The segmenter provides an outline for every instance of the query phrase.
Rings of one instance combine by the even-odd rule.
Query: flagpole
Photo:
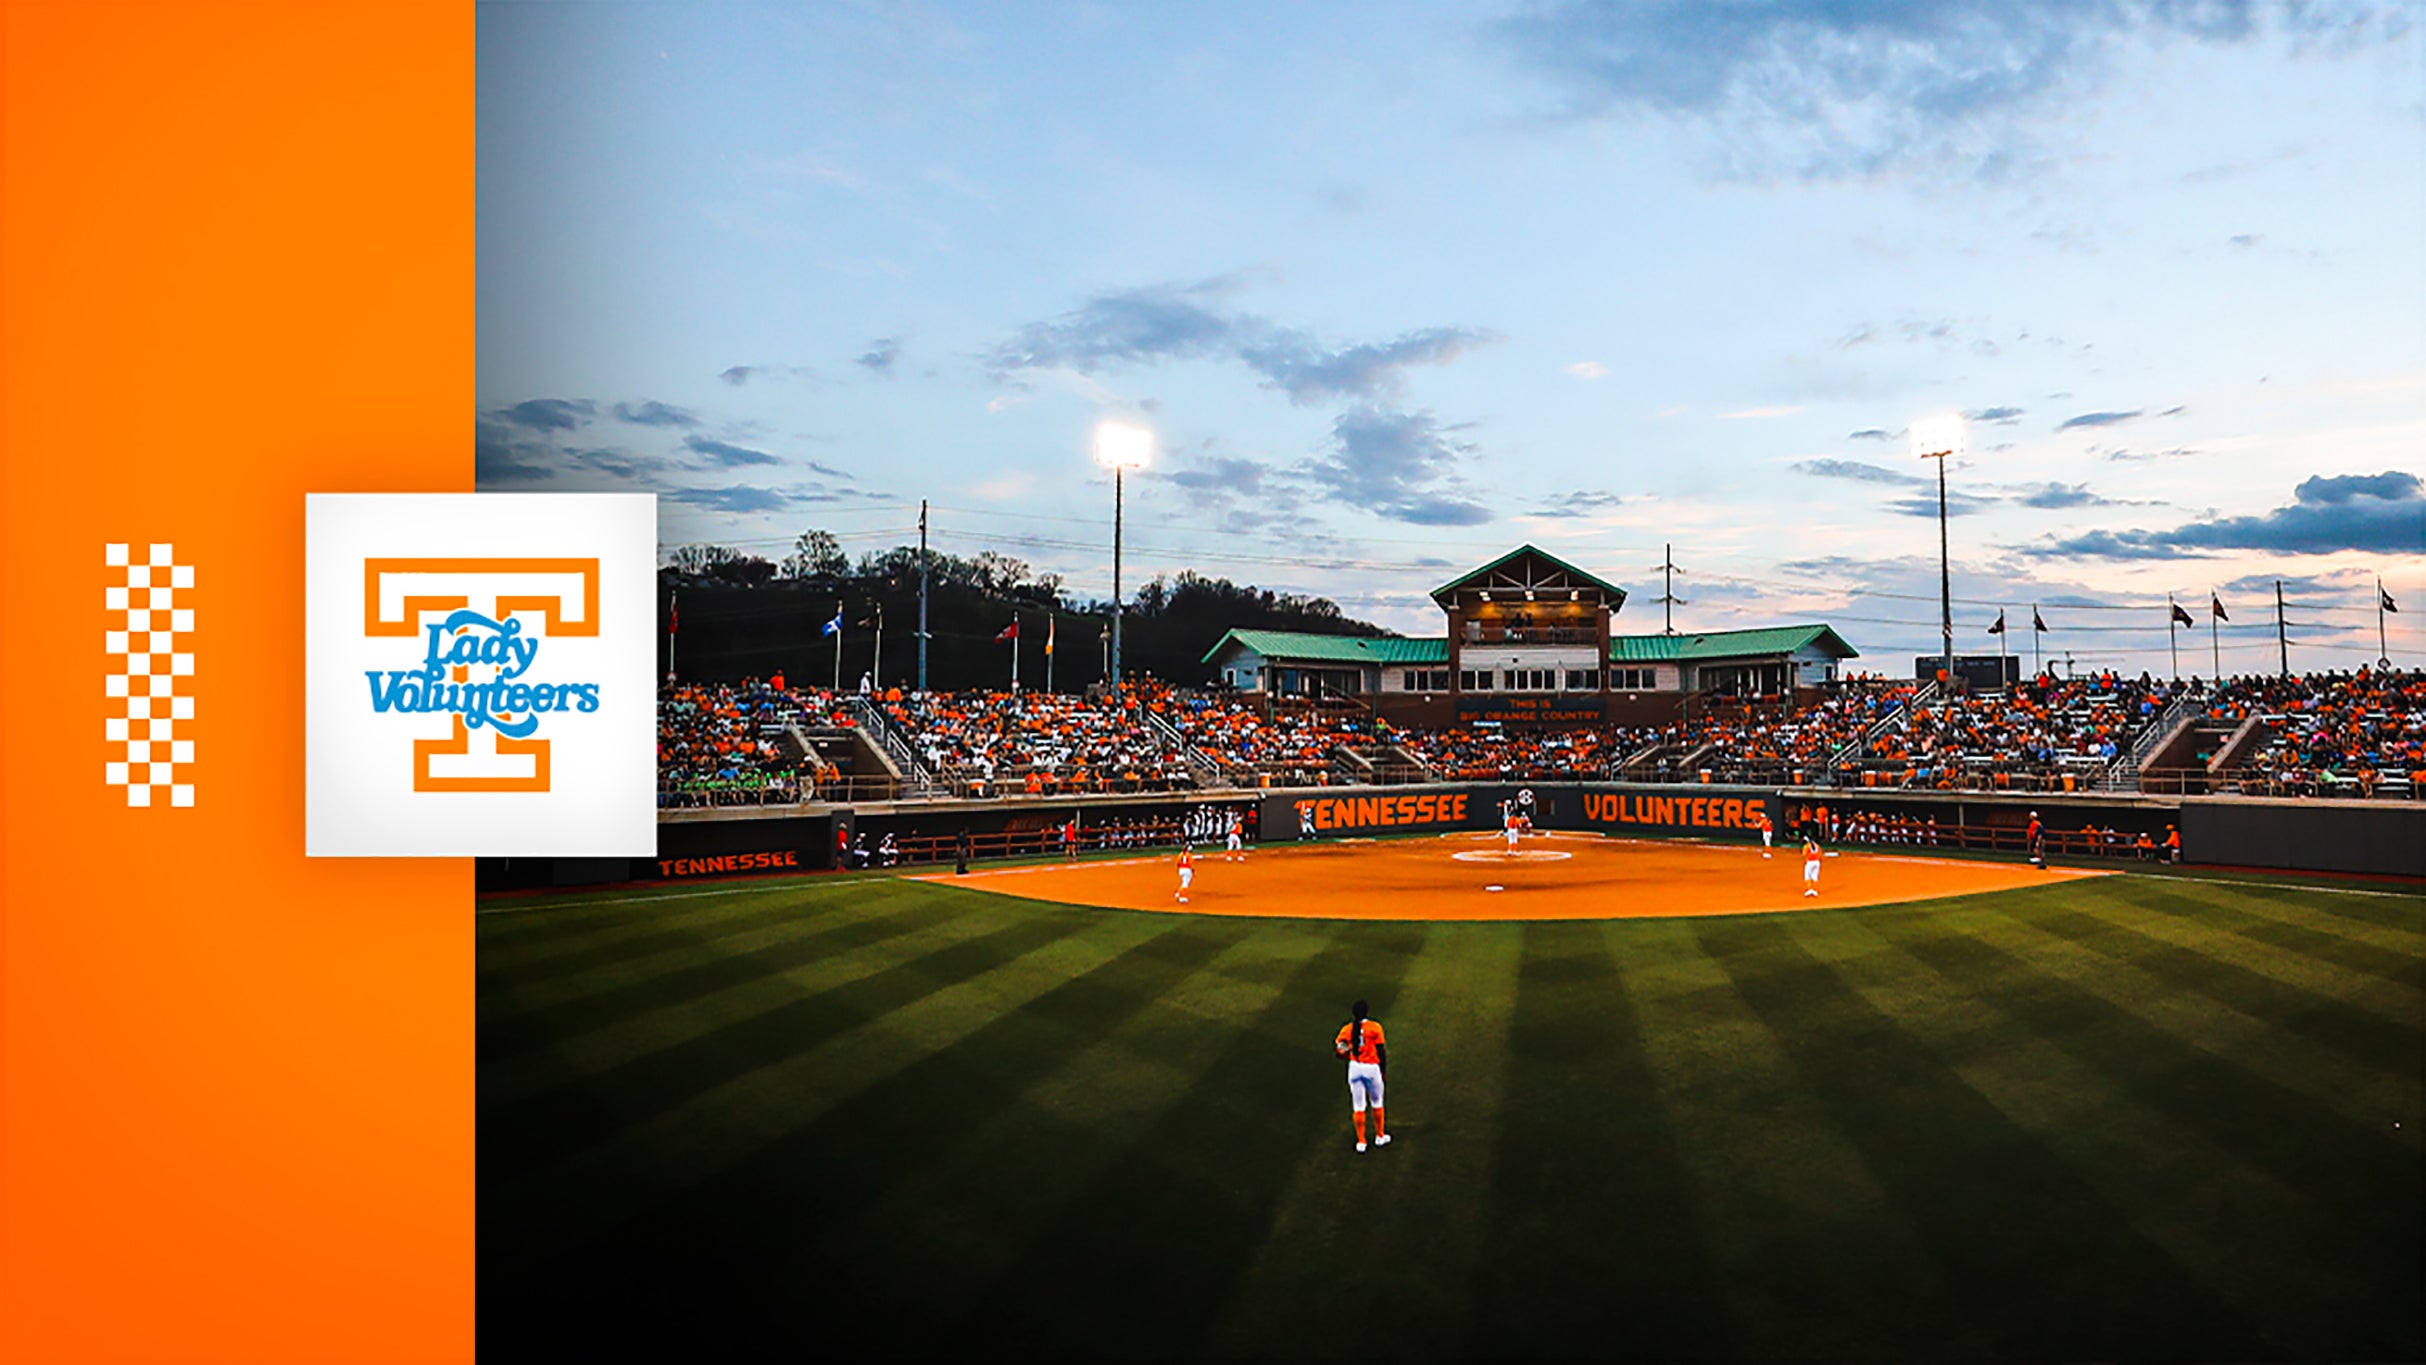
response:
[[[1052,612],[1048,611],[1048,635],[1045,647],[1045,654],[1047,674],[1046,679],[1046,689],[1048,693],[1054,692],[1054,642],[1055,620]]]
[[[2211,612],[2210,617],[2211,639],[2211,660],[2214,672],[2213,684],[2220,688],[2222,684],[2220,661],[2220,644],[2218,640],[2218,613],[2220,609],[2220,596],[2211,590]]]
[[[2383,588],[2379,574],[2376,579],[2378,596],[2379,657],[2378,664],[2380,669],[2389,670],[2390,666],[2386,633],[2385,604],[2389,599]]]
[[[668,602],[669,616],[666,680],[671,683],[676,675],[676,639],[678,632],[678,588],[669,588]]]
[[[2180,679],[2178,657],[2178,621],[2179,609],[2173,595],[2168,593],[2168,609],[2169,652],[2171,656],[2171,670],[2173,678],[2177,683]]]
[[[1011,675],[1011,690],[1015,695],[1019,689],[1020,636],[1017,629],[1018,617],[1015,611],[1012,626],[1012,642],[1014,646]]]
[[[874,653],[871,672],[873,683],[876,690],[881,691],[884,686],[881,675],[881,652],[883,628],[883,605],[881,601],[876,604],[874,638]]]
[[[834,625],[833,692],[839,696],[840,692],[840,668],[843,638],[843,631],[840,624],[843,610],[843,603],[837,599],[835,615],[832,619]]]
[[[2033,678],[2043,677],[2043,668],[2040,661],[2040,637],[2042,630],[2039,624],[2038,603],[2032,602]]]

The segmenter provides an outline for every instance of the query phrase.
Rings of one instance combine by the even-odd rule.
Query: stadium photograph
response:
[[[479,1349],[486,1359],[1386,1358],[2419,1360],[2426,1112],[2426,284],[2417,128],[2426,27],[2406,5],[1542,3],[1458,7],[480,6],[476,479],[481,494],[647,493],[657,500],[655,855],[480,858],[475,911]]]

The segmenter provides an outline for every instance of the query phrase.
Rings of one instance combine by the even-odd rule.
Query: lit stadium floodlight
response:
[[[1908,426],[1913,455],[1920,458],[1941,458],[1965,454],[1966,426],[1964,418],[1957,413],[1914,419]]]
[[[1947,521],[1946,466],[1949,460],[1963,453],[1966,437],[1966,422],[1960,414],[1947,414],[1911,420],[1908,430],[1914,456],[1936,459],[1938,467],[1938,495],[1941,538],[1941,615],[1943,684],[1950,694],[1954,687],[1950,581]],[[1951,720],[1951,708],[1941,708],[1941,712]]]
[[[1115,421],[1100,422],[1094,435],[1095,460],[1115,473],[1115,527],[1111,633],[1107,684],[1117,687],[1121,680],[1123,607],[1121,599],[1122,535],[1124,494],[1123,477],[1127,468],[1144,468],[1152,452],[1152,432],[1142,427]]]
[[[1095,435],[1095,457],[1098,463],[1117,471],[1145,466],[1150,458],[1153,442],[1152,433],[1145,428],[1117,421],[1105,421],[1097,427]]]

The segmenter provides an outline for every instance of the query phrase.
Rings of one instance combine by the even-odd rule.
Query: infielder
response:
[[[1228,821],[1226,840],[1226,852],[1229,861],[1240,861],[1243,856],[1243,819],[1234,813]]]
[[[1762,842],[1764,859],[1772,858],[1774,828],[1771,820],[1765,810],[1759,816],[1759,830]]]
[[[1366,1112],[1369,1105],[1373,1115],[1372,1146],[1386,1145],[1391,1141],[1384,1122],[1384,1099],[1386,1075],[1386,1051],[1382,1026],[1369,1018],[1369,1004],[1362,999],[1352,1003],[1352,1022],[1339,1030],[1335,1045],[1336,1054],[1347,1061],[1348,1078],[1356,1139],[1355,1150],[1361,1154],[1368,1150]]]
[[[1817,889],[1820,875],[1822,853],[1819,845],[1807,835],[1804,842],[1804,867],[1803,878],[1806,885],[1805,897],[1815,897],[1819,894]]]

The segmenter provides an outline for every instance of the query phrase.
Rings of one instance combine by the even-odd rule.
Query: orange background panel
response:
[[[468,491],[473,390],[473,14],[470,5],[8,5],[0,13],[0,444],[6,572],[0,575],[0,1024],[0,1359],[459,1359],[471,1356],[474,1242],[472,877],[468,861],[306,861],[302,855],[302,514],[306,491]],[[103,543],[170,541],[195,566],[196,808],[129,809],[103,781]]]

